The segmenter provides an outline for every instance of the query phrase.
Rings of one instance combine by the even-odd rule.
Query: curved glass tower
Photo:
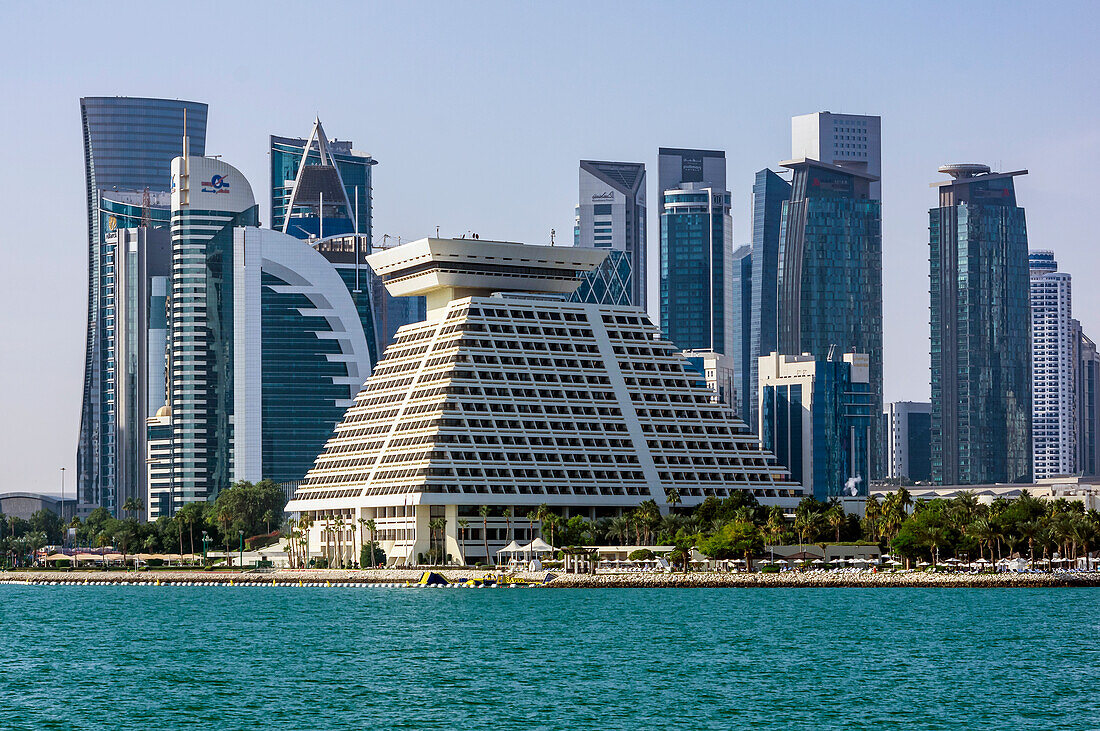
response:
[[[147,223],[154,228],[161,219],[148,203],[146,194],[168,193],[171,180],[170,164],[183,148],[185,115],[191,154],[204,154],[207,106],[198,102],[128,97],[85,97],[80,100],[85,164],[89,274],[85,372],[77,462],[79,502],[87,506],[101,505],[117,515],[126,496],[140,494],[140,484],[120,484],[119,461],[125,459],[118,432],[115,330],[118,319],[115,303],[116,266],[113,240],[109,241],[108,232]]]

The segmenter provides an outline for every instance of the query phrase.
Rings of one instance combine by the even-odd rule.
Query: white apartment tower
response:
[[[1033,438],[1032,447],[1034,475],[1036,480],[1074,474],[1077,470],[1077,432],[1076,373],[1080,335],[1072,318],[1071,297],[1071,275],[1057,271],[1057,264],[1052,251],[1030,251],[1030,292],[1032,343],[1032,384],[1033,388],[1032,427]]]
[[[676,489],[686,507],[748,489],[764,504],[793,509],[804,492],[706,386],[640,308],[568,301],[579,275],[599,267],[607,252],[587,248],[533,246],[515,243],[432,238],[376,253],[366,259],[393,296],[427,296],[427,320],[401,328],[286,509],[311,519],[309,550],[356,561],[363,541],[359,520],[375,520],[377,538],[391,565],[406,565],[434,552],[458,561],[493,560],[510,538],[529,537],[536,525],[523,517],[544,502],[562,517],[608,518],[651,498],[664,510],[670,490]],[[478,515],[482,505],[492,511],[492,520]]]
[[[881,178],[881,120],[879,116],[866,115],[836,114],[826,111],[792,117],[792,160],[807,158],[854,169]],[[875,199],[881,199],[881,182],[875,181],[870,184],[870,196]]]

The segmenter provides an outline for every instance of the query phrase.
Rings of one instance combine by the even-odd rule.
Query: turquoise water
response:
[[[629,590],[426,590],[371,588],[36,587],[0,586],[0,728],[207,728],[552,729],[907,728],[1087,729],[1100,727],[1100,589],[1013,590],[819,589]]]

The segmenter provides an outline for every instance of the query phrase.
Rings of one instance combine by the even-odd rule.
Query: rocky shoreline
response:
[[[792,572],[774,574],[756,573],[625,574],[569,575],[559,576],[546,585],[551,588],[834,588],[1015,588],[1100,587],[1100,572],[1016,573],[983,574],[971,573],[881,572],[834,572],[820,571]]]
[[[963,588],[1015,588],[1100,587],[1100,572],[1010,573],[987,574],[957,573],[839,571],[791,572],[774,574],[697,572],[685,574],[644,573],[636,574],[560,574],[542,586],[549,588]],[[402,586],[420,581],[423,569],[313,570],[275,570],[262,573],[234,571],[205,572],[167,569],[147,572],[87,570],[61,571],[8,571],[0,573],[0,584],[46,585],[275,586]],[[473,569],[446,569],[437,572],[449,581],[485,578],[495,572]],[[547,572],[517,572],[510,576],[530,582],[543,582],[547,577]]]

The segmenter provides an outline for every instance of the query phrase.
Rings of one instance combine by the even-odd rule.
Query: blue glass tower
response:
[[[808,159],[783,164],[794,171],[790,201],[784,204],[780,236],[778,287],[778,330],[779,352],[791,355],[808,354],[822,361],[841,353],[865,353],[869,359],[869,379],[873,414],[882,413],[883,340],[880,202],[869,196],[870,183],[877,178],[868,174]],[[881,420],[876,417],[872,424],[874,452],[870,478],[876,478],[880,470]]]
[[[769,355],[762,359],[760,406],[760,434],[762,446],[791,471],[792,478],[811,491],[815,498],[822,501],[841,496],[867,495],[869,481],[867,477],[870,466],[872,424],[879,419],[873,418],[867,356],[849,353],[835,359],[823,360],[804,355]]]
[[[132,479],[120,486],[119,460],[124,458],[119,442],[116,335],[116,263],[113,243],[108,241],[108,232],[140,225],[145,217],[150,226],[162,225],[164,207],[155,205],[156,194],[167,194],[171,183],[170,161],[183,150],[185,116],[191,154],[204,155],[207,106],[198,102],[126,97],[85,97],[80,100],[85,167],[88,245],[88,309],[82,409],[77,456],[78,501],[86,506],[102,505],[117,516],[125,497],[140,494]],[[155,202],[149,205],[147,192]]]
[[[752,276],[754,264],[754,252],[751,246],[741,246],[733,254],[733,279],[732,283],[733,321],[730,343],[734,374],[736,397],[733,409],[752,431],[751,415],[756,410],[751,406],[756,400],[756,393],[751,388],[751,375],[754,358],[751,351],[751,310],[754,291],[754,284]]]
[[[752,246],[753,252],[751,302],[749,306],[749,354],[748,359],[749,375],[747,387],[750,396],[746,421],[752,429],[756,428],[757,419],[756,406],[758,383],[758,357],[778,351],[778,313],[777,304],[780,236],[783,205],[790,197],[790,184],[769,168],[757,172],[753,188]]]
[[[731,346],[728,341],[733,325],[732,281],[733,277],[733,246],[730,194],[726,187],[725,152],[660,147],[658,161],[658,190],[660,194],[660,229],[659,314],[662,333],[681,350],[707,350],[727,354]]]
[[[939,206],[930,210],[931,369],[932,419],[932,480],[938,484],[980,484],[998,482],[1030,482],[1032,473],[1031,417],[1032,413],[1029,258],[1024,209],[1017,205],[1013,178],[1028,172],[992,173],[987,165],[948,165],[939,169],[954,179],[939,184]]]

